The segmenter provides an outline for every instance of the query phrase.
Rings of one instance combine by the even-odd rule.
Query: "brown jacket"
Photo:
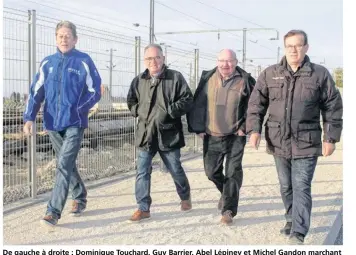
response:
[[[287,62],[285,56],[280,63],[269,67],[263,71],[259,77],[251,96],[248,105],[246,127],[248,133],[256,132],[261,133],[263,119],[269,106],[269,114],[265,126],[265,135],[267,143],[267,152],[271,154],[288,158],[301,158],[322,155],[322,143],[321,139],[322,133],[320,122],[320,114],[322,114],[324,134],[323,141],[338,142],[340,139],[343,121],[342,122],[343,106],[341,96],[328,70],[324,67],[310,62],[309,57],[306,55],[303,66],[293,75],[287,68]]]

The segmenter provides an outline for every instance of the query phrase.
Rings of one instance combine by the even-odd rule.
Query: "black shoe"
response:
[[[286,235],[290,235],[292,226],[292,222],[287,222],[285,226],[280,231],[280,233]]]
[[[297,232],[293,232],[290,236],[289,240],[289,244],[294,245],[303,245],[304,243],[304,241],[305,235],[302,234]]]

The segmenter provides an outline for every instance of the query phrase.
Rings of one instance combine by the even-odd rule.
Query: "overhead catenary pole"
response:
[[[109,96],[111,97],[113,96],[112,89],[113,85],[112,82],[112,78],[113,68],[117,65],[113,64],[113,52],[117,50],[114,50],[116,49],[110,48],[109,53],[110,51],[109,67],[108,65],[109,71]]]
[[[242,52],[243,50],[242,54],[243,52],[242,61],[242,68],[245,69],[246,63],[246,33],[247,29],[245,28],[243,28],[243,47]]]
[[[277,63],[279,63],[280,57],[280,47],[278,47],[277,50]]]
[[[150,0],[150,19],[149,36],[149,42],[150,44],[154,43],[154,0]]]
[[[110,56],[109,71],[109,84],[110,96],[112,96],[112,79],[113,63],[113,50],[114,49],[110,48]]]
[[[36,198],[37,194],[37,186],[36,153],[36,147],[37,129],[36,120],[34,120],[32,126],[32,135],[28,139],[29,143],[28,148],[29,155],[30,189],[30,193],[32,198]],[[29,69],[30,85],[35,77],[37,67],[36,66],[36,10],[28,10],[29,20],[28,24],[29,28],[29,38],[28,42],[29,50]]]

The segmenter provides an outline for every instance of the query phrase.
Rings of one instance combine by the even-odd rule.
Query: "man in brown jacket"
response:
[[[235,52],[229,49],[224,49],[219,54],[217,62],[217,67],[209,71],[203,71],[198,87],[194,95],[194,105],[191,111],[187,114],[188,126],[188,130],[198,134],[203,139],[204,167],[207,178],[214,183],[221,194],[218,207],[222,215],[221,224],[231,224],[237,212],[239,197],[239,191],[242,185],[243,176],[242,165],[242,159],[246,142],[245,127],[246,113],[248,100],[254,85],[255,81],[247,72],[237,66],[237,61]],[[223,173],[223,163],[226,156],[225,175]]]
[[[303,244],[305,236],[309,230],[312,204],[311,191],[311,184],[317,162],[318,156],[329,156],[335,151],[335,143],[340,141],[342,126],[342,114],[343,108],[341,96],[328,70],[324,67],[310,62],[309,58],[306,54],[309,45],[306,33],[301,30],[293,30],[284,35],[285,54],[280,63],[269,67],[263,71],[259,77],[248,104],[246,129],[250,135],[250,144],[257,149],[261,138],[262,122],[269,106],[269,114],[265,126],[265,134],[267,145],[267,152],[274,156],[280,184],[280,190],[285,209],[286,226],[279,232],[288,236],[291,244]],[[320,123],[320,112],[322,116],[324,133],[322,142],[322,131]]]

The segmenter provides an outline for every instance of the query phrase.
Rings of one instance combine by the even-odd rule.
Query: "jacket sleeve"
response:
[[[253,77],[249,75],[246,80],[246,84],[245,88],[244,93],[246,96],[246,100],[244,106],[244,114],[243,121],[239,128],[239,130],[240,130],[246,134],[246,127],[247,111],[249,99],[255,86],[256,82],[256,81]]]
[[[263,120],[268,108],[269,103],[268,92],[268,88],[266,82],[266,69],[258,78],[257,82],[252,92],[249,100],[247,112],[246,129],[246,133],[261,133],[262,129]]]
[[[82,104],[77,108],[85,111],[88,111],[100,100],[101,96],[101,78],[94,63],[90,57],[89,57],[87,61],[88,62],[82,61],[82,63],[86,71],[86,93],[82,101]]]
[[[45,96],[45,92],[44,85],[47,75],[47,73],[45,67],[49,60],[45,59],[41,62],[40,67],[38,72],[35,76],[30,88],[30,91],[28,99],[23,117],[25,123],[28,121],[34,121],[43,101],[44,101]]]
[[[128,108],[130,111],[133,117],[137,117],[138,116],[137,109],[138,111],[139,102],[137,94],[137,87],[139,78],[137,77],[133,79],[130,86],[127,97],[127,102]]]
[[[170,116],[172,119],[178,118],[185,114],[190,110],[193,105],[193,96],[191,91],[185,79],[181,73],[178,73],[177,84],[176,83],[177,89],[173,103],[172,101],[167,109]]]
[[[326,70],[325,78],[321,86],[321,91],[322,95],[320,105],[323,122],[324,135],[323,140],[325,141],[330,139],[336,141],[334,142],[339,142],[340,140],[343,124],[343,118],[342,120],[343,110],[343,104],[342,100],[341,95],[334,82],[329,72]]]

